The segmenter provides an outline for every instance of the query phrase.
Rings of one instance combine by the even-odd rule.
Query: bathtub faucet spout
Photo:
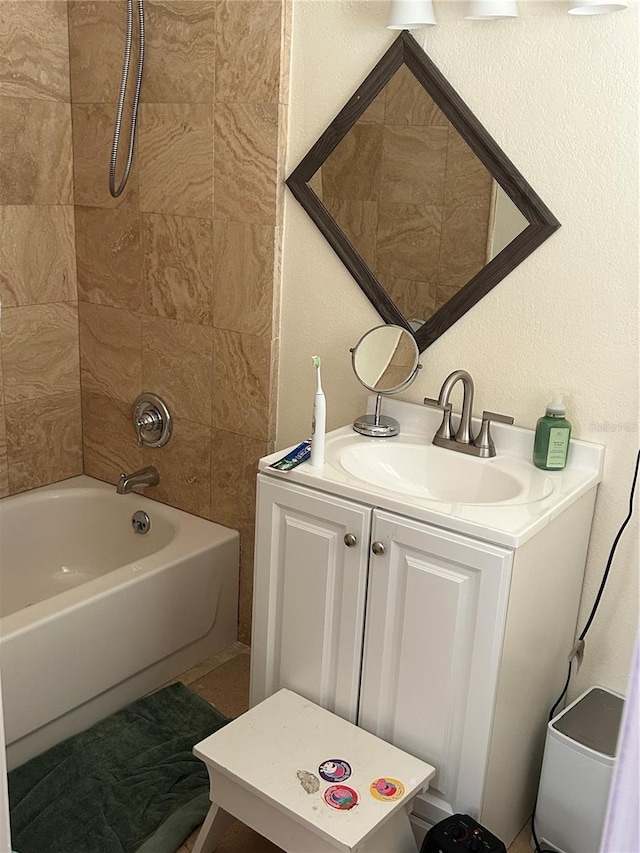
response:
[[[127,494],[137,487],[143,487],[154,486],[159,483],[159,472],[155,467],[151,466],[136,471],[129,475],[121,474],[116,488],[117,494]]]

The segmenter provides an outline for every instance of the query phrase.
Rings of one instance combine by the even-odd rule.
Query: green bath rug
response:
[[[193,746],[230,721],[206,701],[178,682],[133,703],[81,733],[59,744],[10,772],[9,791],[13,848],[25,853],[174,853],[193,830],[204,820],[210,804],[208,774],[203,763],[192,754]]]

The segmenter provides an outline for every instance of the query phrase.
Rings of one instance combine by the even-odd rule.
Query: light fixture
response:
[[[470,0],[467,4],[467,11],[464,17],[468,20],[489,20],[501,18],[509,18],[518,16],[517,0]]]
[[[387,28],[395,30],[413,29],[425,26],[435,25],[437,23],[433,9],[432,0],[391,0]]]
[[[574,0],[568,10],[570,15],[596,15],[623,10],[628,8],[628,0]]]

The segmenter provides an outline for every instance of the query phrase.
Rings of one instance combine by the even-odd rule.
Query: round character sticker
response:
[[[389,777],[380,777],[372,782],[370,786],[370,792],[373,797],[382,801],[395,801],[404,796],[405,790],[403,783],[396,779]]]
[[[353,788],[343,785],[332,785],[325,790],[323,796],[326,803],[333,808],[339,810],[349,810],[358,804],[358,794]]]
[[[350,776],[352,771],[349,763],[344,760],[334,758],[323,762],[318,769],[319,774],[325,781],[332,782],[345,782]]]

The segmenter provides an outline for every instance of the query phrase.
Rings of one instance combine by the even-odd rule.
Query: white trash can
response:
[[[625,698],[599,687],[591,687],[548,723],[535,818],[536,834],[542,848],[548,848],[564,853],[598,853],[603,829],[614,765],[618,736]]]

